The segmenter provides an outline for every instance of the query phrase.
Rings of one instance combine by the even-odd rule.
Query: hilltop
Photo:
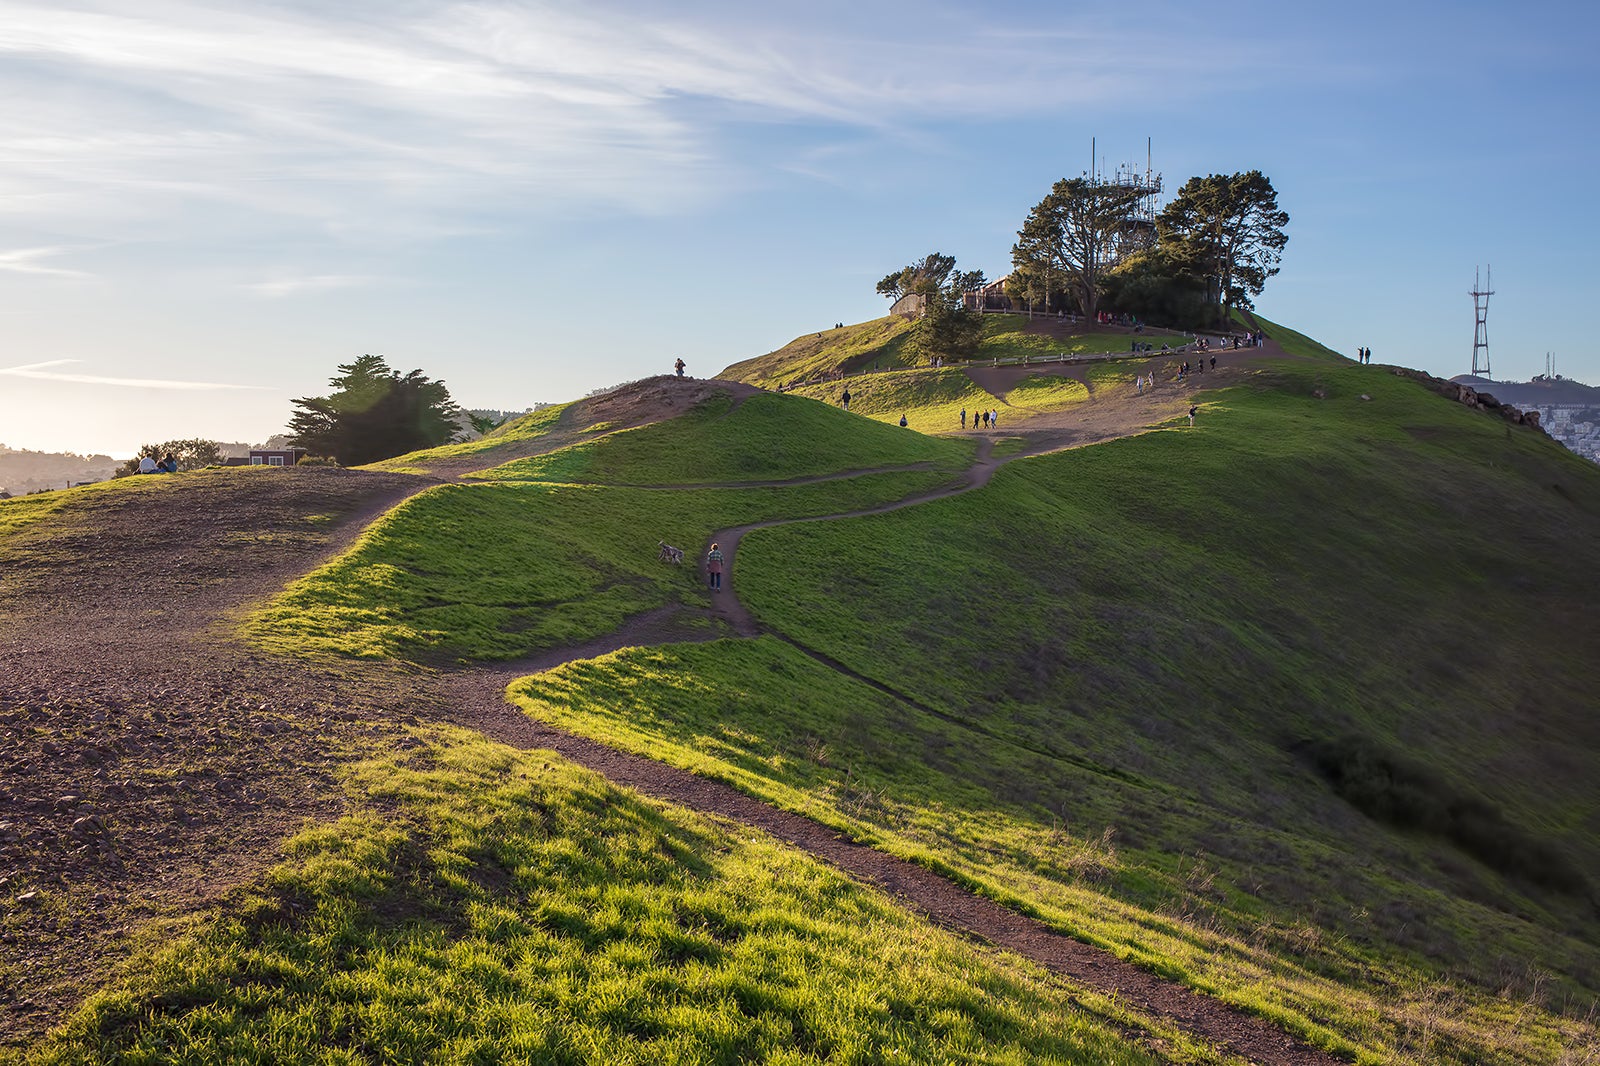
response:
[[[898,316],[887,317],[802,336],[766,355],[734,363],[717,375],[718,379],[784,389],[830,381],[840,376],[914,367],[918,363],[903,348],[912,320]],[[1131,328],[1077,323],[1061,317],[994,313],[984,316],[982,339],[974,363],[1051,355],[1091,355],[1128,352],[1134,339],[1159,345],[1169,342],[1175,347],[1187,340],[1182,334],[1161,330],[1134,332]]]
[[[1068,365],[888,370],[848,381],[859,399],[844,413],[831,383],[774,394],[740,382],[654,379],[522,418],[483,440],[405,457],[378,471],[197,472],[0,504],[0,546],[22,567],[0,601],[0,723],[23,814],[0,837],[4,935],[30,965],[4,974],[13,1042],[101,987],[41,1054],[61,1060],[156,1054],[178,1043],[199,1057],[304,1057],[330,1045],[390,1058],[455,1060],[477,1054],[620,1061],[1165,1061],[1558,1062],[1600,1053],[1587,1018],[1600,992],[1600,739],[1592,713],[1600,578],[1600,475],[1537,432],[1460,406],[1383,367],[1358,367],[1271,323],[1275,343],[1181,378],[1172,356]],[[783,384],[869,358],[866,325],[852,356],[845,336],[723,372]],[[716,539],[729,550],[729,594],[711,596],[696,571],[658,560],[662,539],[697,557]],[[84,545],[114,545],[154,523],[167,550],[149,567],[92,563]],[[166,945],[119,939],[157,914],[194,915]],[[1070,339],[1030,332],[1014,317],[985,341],[1042,351]],[[954,416],[969,404],[1002,410],[997,431],[960,429]],[[103,960],[87,983],[71,957]],[[277,851],[297,817],[316,823]]]

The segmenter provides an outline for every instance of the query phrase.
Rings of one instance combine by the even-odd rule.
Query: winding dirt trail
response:
[[[1339,1060],[1290,1037],[1273,1025],[1141,969],[972,892],[931,871],[876,850],[809,818],[775,808],[733,787],[551,727],[524,714],[507,701],[504,688],[513,679],[629,647],[658,645],[676,629],[680,640],[712,640],[724,634],[681,626],[686,608],[664,608],[633,618],[625,628],[575,648],[557,649],[526,660],[458,672],[443,678],[445,703],[455,711],[457,722],[516,747],[550,750],[647,796],[756,827],[889,894],[903,905],[952,930],[1017,954],[1199,1037],[1224,1052],[1258,1063],[1330,1066]],[[1030,419],[1008,433],[981,434],[974,462],[956,484],[888,503],[837,514],[751,523],[718,531],[708,542],[720,545],[727,569],[723,595],[711,595],[707,613],[740,638],[766,633],[736,594],[737,551],[744,537],[753,531],[803,522],[834,521],[892,512],[981,489],[1007,462],[1145,431],[1187,409],[1199,383],[1172,384],[1167,395],[1135,395],[1135,404],[1118,402],[1091,414],[1077,409]],[[1023,434],[1024,447],[1007,457],[994,457],[996,438]],[[826,666],[859,677],[843,665],[773,632]],[[1008,382],[984,375],[1001,388]]]
[[[325,669],[268,660],[219,638],[221,623],[342,551],[377,518],[410,496],[467,471],[451,468],[427,478],[339,471],[287,471],[242,495],[203,475],[180,475],[169,484],[184,488],[154,510],[134,493],[116,496],[68,542],[12,540],[11,568],[0,594],[0,798],[12,820],[0,840],[0,905],[38,890],[55,900],[49,915],[11,909],[0,934],[20,969],[0,972],[0,1044],[26,1042],[57,1020],[84,994],[85,971],[101,972],[146,920],[203,906],[277,862],[280,842],[309,821],[323,821],[343,811],[335,766],[367,747],[404,743],[404,725],[429,718],[452,720],[519,747],[550,749],[639,792],[770,832],[953,930],[1022,955],[1253,1062],[1320,1065],[1336,1061],[1263,1022],[1135,967],[806,818],[779,810],[728,786],[546,726],[506,702],[510,680],[618,650],[762,631],[732,588],[703,608],[669,606],[634,617],[612,634],[519,661],[421,677],[359,663]],[[885,513],[980,489],[1008,461],[1148,430],[1187,408],[1195,383],[1146,398],[1095,394],[1087,405],[1026,420],[981,439],[975,461],[958,483],[888,504],[800,521],[836,520]],[[777,520],[719,531],[731,575],[742,537]],[[163,560],[128,566],[128,543],[165,544]],[[324,532],[303,533],[308,499],[332,518]],[[87,839],[68,828],[91,813],[113,829]],[[1005,459],[993,456],[996,440],[1021,435],[1025,446]],[[530,452],[558,446],[563,435],[527,446]],[[240,550],[267,535],[273,551]],[[1009,382],[985,370],[983,377],[1002,390]],[[807,651],[834,670],[849,668]]]

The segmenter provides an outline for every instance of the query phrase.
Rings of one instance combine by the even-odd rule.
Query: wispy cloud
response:
[[[103,375],[59,372],[48,368],[82,362],[74,359],[61,359],[29,364],[7,368],[0,368],[0,374],[31,379],[95,385],[184,391],[225,390],[263,390],[266,386],[159,379],[131,378]]]
[[[261,5],[152,0],[133,8],[110,0],[0,0],[0,92],[31,104],[0,114],[0,211],[125,226],[216,210],[302,218],[339,234],[466,224],[492,213],[565,216],[575,207],[653,213],[716,200],[739,177],[748,123],[793,123],[894,134],[913,125],[998,113],[1058,112],[1160,94],[1170,65],[1128,63],[1130,38],[1030,17],[1028,34],[989,31],[971,9],[903,3],[774,17],[723,7],[590,4],[579,10],[552,0]]]
[[[311,275],[306,276],[282,278],[241,286],[248,291],[265,298],[280,298],[303,293],[311,293],[368,286],[382,283],[384,279],[366,275]]]
[[[56,277],[73,278],[85,278],[93,276],[87,272],[43,265],[38,260],[63,254],[71,250],[57,247],[41,247],[0,252],[0,271]]]

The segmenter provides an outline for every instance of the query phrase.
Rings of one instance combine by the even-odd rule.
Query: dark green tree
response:
[[[459,434],[460,411],[442,381],[433,381],[416,369],[403,376],[389,368],[381,356],[364,355],[353,363],[338,366],[340,374],[329,381],[334,391],[328,396],[297,399],[288,428],[291,444],[317,455],[330,456],[343,466],[360,465],[453,441]]]
[[[1007,292],[1050,310],[1053,293],[1069,292],[1085,315],[1094,316],[1100,303],[1103,275],[1115,261],[1118,250],[1128,235],[1141,193],[1125,186],[1102,184],[1082,177],[1060,180],[1025,219],[1013,249],[1013,274]]]
[[[114,477],[123,477],[138,473],[141,459],[147,457],[160,461],[168,454],[172,454],[180,470],[186,470],[221,464],[225,458],[218,442],[204,439],[170,440],[159,444],[144,444],[134,456],[123,464],[115,473]]]
[[[1195,329],[1208,324],[1213,310],[1208,302],[1203,271],[1168,247],[1159,245],[1155,248],[1133,254],[1108,271],[1104,277],[1104,296],[1109,304],[1142,320],[1176,328]]]
[[[503,419],[489,415],[484,415],[473,412],[468,412],[467,417],[474,431],[485,436],[503,423]]]
[[[906,340],[906,349],[917,357],[929,361],[935,358],[966,358],[975,353],[982,336],[982,317],[964,307],[964,294],[985,284],[983,271],[957,271],[955,257],[933,253],[888,275],[877,284],[876,291],[894,301],[911,294],[923,296],[922,311]]]
[[[1278,207],[1277,196],[1270,180],[1259,171],[1190,178],[1158,217],[1159,242],[1179,257],[1200,266],[1219,324],[1227,322],[1232,308],[1252,308],[1252,297],[1260,294],[1267,279],[1278,273],[1289,215]]]

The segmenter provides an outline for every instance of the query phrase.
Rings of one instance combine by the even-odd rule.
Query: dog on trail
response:
[[[667,544],[663,541],[658,541],[660,551],[658,557],[660,561],[681,565],[684,560],[684,553],[682,549]]]

